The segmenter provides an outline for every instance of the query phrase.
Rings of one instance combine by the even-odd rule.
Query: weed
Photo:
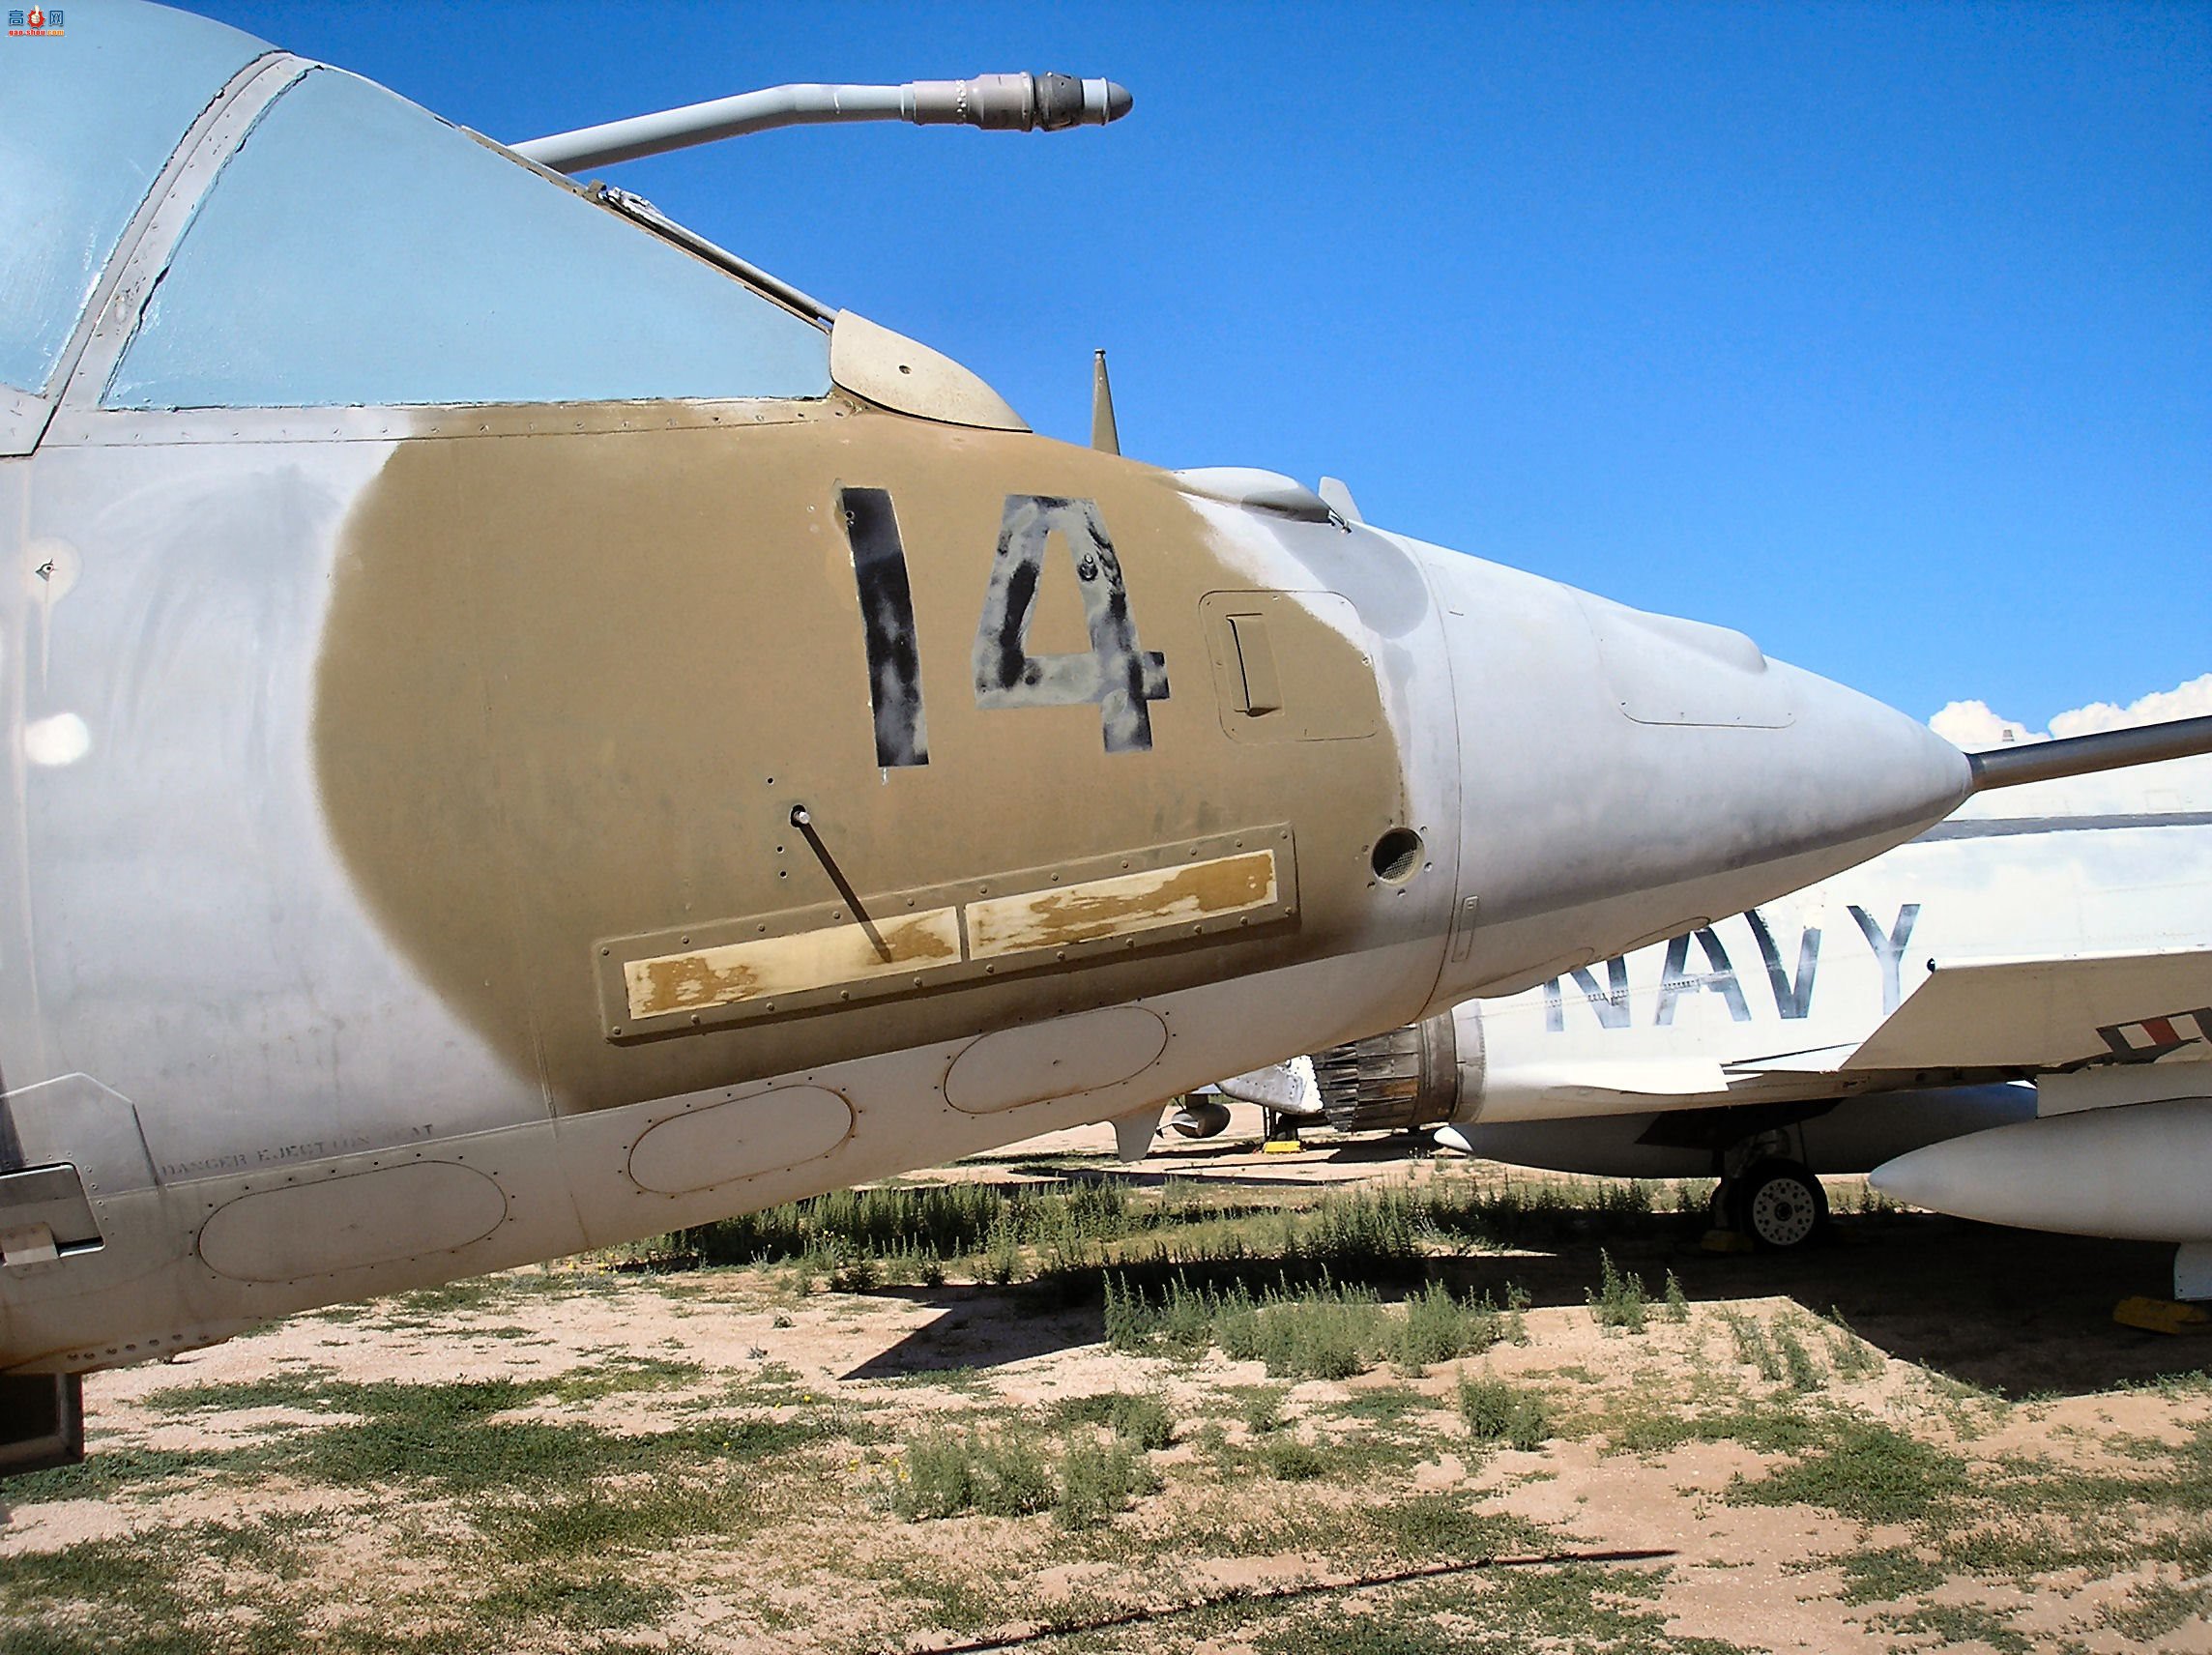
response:
[[[1773,1333],[1774,1347],[1780,1357],[1790,1388],[1800,1393],[1823,1388],[1827,1378],[1791,1326],[1778,1322]]]
[[[1607,1250],[1600,1249],[1601,1280],[1598,1289],[1586,1291],[1586,1299],[1594,1320],[1602,1327],[1640,1335],[1645,1330],[1646,1297],[1643,1282],[1638,1274],[1618,1270]]]
[[[1058,1491],[1054,1505],[1055,1517],[1063,1527],[1078,1528],[1093,1525],[1127,1506],[1133,1498],[1155,1491],[1160,1484],[1140,1451],[1120,1438],[1103,1443],[1078,1436],[1068,1443],[1056,1467]]]
[[[1732,1503],[1766,1505],[1800,1503],[1822,1507],[1864,1523],[1912,1522],[1928,1517],[1937,1506],[1965,1495],[1971,1486],[1964,1460],[1876,1422],[1837,1414],[1814,1445],[1793,1462],[1755,1481],[1739,1475],[1730,1484],[1727,1496]]]
[[[1311,1480],[1323,1476],[1327,1469],[1325,1458],[1320,1450],[1294,1437],[1271,1439],[1261,1451],[1261,1460],[1269,1475],[1279,1481],[1290,1482]]]
[[[1720,1313],[1732,1337],[1737,1362],[1756,1367],[1762,1379],[1772,1381],[1780,1380],[1784,1375],[1782,1361],[1767,1337],[1764,1328],[1754,1319],[1732,1308],[1723,1308]]]
[[[1116,1436],[1143,1450],[1160,1450],[1171,1446],[1175,1439],[1175,1424],[1164,1403],[1155,1396],[1111,1392],[1064,1400],[1053,1410],[1061,1423],[1103,1425],[1111,1429]]]
[[[1014,1280],[1022,1262],[1020,1239],[1015,1226],[1008,1218],[1003,1217],[994,1223],[986,1237],[977,1271],[980,1278],[995,1285],[1004,1286]]]
[[[1347,1379],[1387,1358],[1407,1371],[1488,1348],[1499,1338],[1503,1321],[1489,1301],[1462,1301],[1441,1284],[1431,1284],[1394,1313],[1371,1288],[1336,1283],[1324,1268],[1315,1281],[1294,1284],[1286,1273],[1256,1298],[1239,1281],[1220,1290],[1192,1283],[1179,1270],[1154,1294],[1116,1270],[1106,1274],[1104,1325],[1110,1345],[1131,1352],[1167,1349],[1190,1356],[1215,1344],[1234,1360],[1260,1360],[1272,1378]]]
[[[1049,1508],[1055,1501],[1053,1470],[1033,1437],[1007,1428],[995,1433],[959,1434],[935,1429],[908,1441],[893,1491],[893,1510],[909,1521],[952,1516],[971,1509],[997,1516],[1022,1516]]]
[[[1433,1365],[1490,1349],[1501,1339],[1499,1315],[1487,1297],[1475,1304],[1456,1297],[1442,1283],[1433,1281],[1406,1300],[1403,1321],[1393,1341],[1392,1359],[1401,1372],[1416,1375]]]
[[[1549,1435],[1548,1408],[1541,1394],[1488,1376],[1477,1379],[1462,1377],[1458,1388],[1458,1408],[1471,1437],[1484,1443],[1502,1442],[1517,1450],[1531,1451],[1542,1446]]]
[[[950,1517],[970,1508],[974,1500],[975,1458],[967,1438],[946,1432],[928,1432],[907,1442],[895,1481],[892,1503],[899,1516],[909,1521]]]
[[[1686,1323],[1690,1319],[1690,1307],[1684,1289],[1674,1271],[1670,1267],[1665,1276],[1664,1300],[1668,1321],[1677,1323]]]
[[[1920,1608],[1905,1614],[1874,1616],[1875,1623],[1899,1632],[1931,1636],[1943,1647],[1979,1641],[2002,1655],[2031,1655],[2034,1644],[2004,1618],[1978,1605],[1940,1604]]]
[[[1251,1391],[1246,1398],[1241,1412],[1241,1418],[1248,1432],[1254,1437],[1264,1436],[1278,1430],[1284,1424],[1282,1406],[1286,1392],[1279,1387],[1260,1386]]]
[[[1831,1366],[1838,1377],[1847,1380],[1874,1378],[1881,1374],[1884,1368],[1883,1357],[1851,1328],[1839,1310],[1832,1308],[1826,1320],[1829,1325],[1822,1333]]]

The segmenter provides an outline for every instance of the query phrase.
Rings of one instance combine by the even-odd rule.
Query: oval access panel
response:
[[[1125,1005],[1077,1014],[985,1035],[963,1049],[952,1064],[946,1081],[946,1097],[953,1107],[971,1114],[993,1113],[1034,1102],[1079,1094],[1124,1082],[1152,1065],[1164,1050],[1168,1037],[1165,1022],[1150,1010]]]
[[[475,1169],[453,1163],[425,1161],[247,1194],[219,1208],[204,1225],[199,1239],[199,1255],[212,1270],[235,1280],[262,1283],[286,1282],[459,1249],[488,1235],[506,1218],[507,1199],[499,1184]]]
[[[845,1097],[822,1087],[797,1086],[774,1089],[747,1098],[712,1105],[660,1121],[643,1134],[630,1153],[629,1176],[641,1188],[657,1193],[677,1194],[710,1188],[754,1175],[783,1170],[829,1153],[849,1136],[855,1119]]]

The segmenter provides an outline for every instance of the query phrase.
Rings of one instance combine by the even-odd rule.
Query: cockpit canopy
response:
[[[830,388],[829,334],[818,323],[498,148],[344,71],[282,60],[267,72],[290,78],[220,161],[174,243],[98,400],[114,410],[383,406],[825,396]],[[153,187],[201,115],[247,67],[274,50],[241,32],[181,13],[134,3],[84,11],[58,52],[0,55],[0,286],[12,299],[0,317],[0,382],[36,396],[48,391],[102,276]]]
[[[82,13],[62,40],[0,53],[0,384],[36,394],[46,390],[90,298],[131,221],[188,130],[242,69],[275,49],[248,35],[204,18],[157,7],[120,5]]]

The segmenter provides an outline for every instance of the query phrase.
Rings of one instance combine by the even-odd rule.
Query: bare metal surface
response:
[[[1133,102],[1126,89],[1107,80],[1020,73],[888,85],[787,84],[533,139],[513,146],[518,155],[566,173],[789,126],[899,120],[918,125],[968,125],[987,130],[1052,131],[1079,125],[1103,125],[1125,114]]]
[[[1976,792],[2205,754],[2212,751],[2212,715],[2209,715],[1967,754]]]

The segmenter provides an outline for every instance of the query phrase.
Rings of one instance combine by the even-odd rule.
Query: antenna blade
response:
[[[1105,351],[1099,348],[1094,354],[1092,414],[1091,446],[1096,450],[1119,455],[1121,450]]]
[[[1364,519],[1347,484],[1337,478],[1324,476],[1321,479],[1316,492],[1337,515],[1347,523],[1363,523]]]

